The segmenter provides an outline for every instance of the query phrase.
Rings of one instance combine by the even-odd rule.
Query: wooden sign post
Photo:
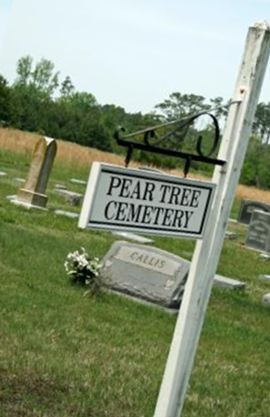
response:
[[[204,238],[197,242],[181,306],[176,324],[172,342],[155,411],[154,417],[180,417],[183,406],[184,399],[207,306],[215,273],[217,267],[233,199],[238,182],[251,131],[252,124],[268,60],[270,48],[270,27],[265,23],[250,26],[247,37],[245,49],[228,116],[218,158],[228,161],[224,167],[216,167],[213,176],[213,181],[217,186],[209,221],[206,226]]]

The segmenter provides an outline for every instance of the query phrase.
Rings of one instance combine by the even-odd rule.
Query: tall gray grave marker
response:
[[[252,215],[250,224],[249,225],[247,237],[246,242],[246,246],[250,247],[259,251],[270,252],[270,213],[265,212],[261,211],[255,210]]]
[[[48,197],[45,193],[49,177],[56,153],[57,147],[55,139],[43,137],[36,143],[33,154],[33,158],[27,178],[23,188],[20,188],[15,199],[12,201],[16,204],[23,205],[29,208],[45,208],[46,206]]]

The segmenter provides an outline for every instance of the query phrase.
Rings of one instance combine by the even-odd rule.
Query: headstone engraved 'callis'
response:
[[[45,194],[46,188],[56,152],[57,147],[55,139],[44,137],[39,140],[35,146],[31,166],[24,187],[20,189],[14,202],[20,204],[30,207],[34,207],[45,208],[47,203],[47,197]]]
[[[125,293],[137,298],[143,299],[157,304],[171,308],[178,308],[181,302],[190,266],[190,262],[185,259],[163,250],[154,247],[123,241],[116,241],[102,260],[101,278],[104,285],[119,292]],[[215,275],[214,285],[222,288],[241,289],[245,289],[245,283],[237,280],[219,275]]]
[[[114,243],[109,251],[103,259],[103,266],[101,272],[103,283],[107,286],[117,291],[123,292],[140,298],[172,308],[179,306],[183,292],[189,268],[189,262],[177,256],[157,248],[123,241],[119,241]]]

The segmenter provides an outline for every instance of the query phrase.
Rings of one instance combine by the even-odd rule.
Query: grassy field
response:
[[[87,179],[90,164],[94,159],[123,164],[122,158],[59,141],[58,152],[48,187],[48,211],[28,211],[9,202],[5,196],[15,194],[21,185],[16,178],[25,178],[28,172],[33,146],[38,137],[11,130],[0,129],[0,170],[8,174],[0,177],[0,271],[1,283],[0,296],[1,310],[0,333],[0,417],[152,417],[175,323],[175,317],[159,310],[104,292],[94,298],[85,295],[83,289],[72,286],[67,279],[63,266],[67,253],[84,246],[90,254],[102,258],[116,239],[111,233],[78,230],[76,220],[58,216],[53,211],[60,208],[79,213],[79,207],[72,207],[55,192],[55,185],[60,183],[72,190],[83,193],[84,186],[70,182],[70,178]],[[257,279],[259,274],[270,273],[270,264],[260,259],[258,253],[244,248],[245,228],[232,223],[229,229],[238,233],[238,240],[225,240],[218,269],[218,273],[245,281],[247,285],[245,292],[233,292],[215,288],[212,294],[197,354],[183,413],[183,417],[270,417],[270,388],[270,310],[261,305],[261,296],[270,290],[270,284]],[[154,245],[188,259],[192,257],[194,241],[165,238],[155,238]],[[270,201],[270,193],[240,186],[238,190],[231,216],[237,217],[241,197]]]

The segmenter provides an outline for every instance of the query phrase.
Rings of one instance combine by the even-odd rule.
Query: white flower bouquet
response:
[[[100,289],[100,285],[99,272],[101,265],[99,262],[99,258],[91,258],[84,248],[82,246],[81,251],[70,252],[67,256],[64,266],[68,276],[73,283],[77,283],[88,287],[91,293],[96,293]]]

